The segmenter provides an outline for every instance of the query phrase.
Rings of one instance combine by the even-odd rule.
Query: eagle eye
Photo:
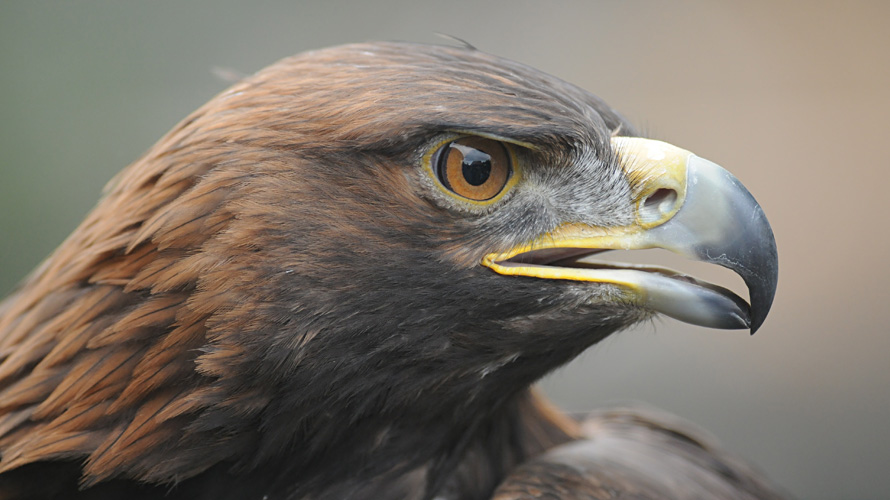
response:
[[[442,145],[433,156],[431,164],[437,177],[444,187],[456,195],[474,201],[484,201],[492,199],[503,191],[512,175],[511,157],[503,143],[490,139],[472,136],[460,138]]]

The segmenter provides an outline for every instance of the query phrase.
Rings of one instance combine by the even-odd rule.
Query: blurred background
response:
[[[884,213],[890,173],[885,147],[890,129],[890,2],[846,2],[476,1],[421,2],[415,1],[241,2],[226,1],[158,2],[80,1],[33,2],[0,1],[0,295],[4,295],[59,244],[95,203],[105,182],[144,151],[181,118],[229,85],[225,77],[250,73],[295,52],[349,42],[386,39],[449,44],[436,31],[465,39],[480,49],[537,67],[600,95],[650,135],[687,148],[732,170],[759,200],[774,227],[781,260],[779,290],[770,317],[757,335],[699,328],[665,319],[613,337],[546,379],[542,387],[561,407],[578,412],[618,405],[641,404],[662,408],[704,426],[729,448],[746,457],[801,499],[890,499],[890,337],[884,314],[888,299],[890,223]]]

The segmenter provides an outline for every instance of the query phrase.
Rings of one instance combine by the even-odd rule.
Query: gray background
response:
[[[658,406],[705,426],[730,448],[749,458],[800,498],[890,498],[890,369],[890,338],[885,321],[888,294],[887,141],[890,106],[890,10],[887,3],[528,1],[474,2],[361,1],[297,2],[109,2],[0,2],[0,292],[5,293],[63,240],[95,202],[105,181],[135,159],[178,120],[228,85],[218,73],[249,73],[292,53],[346,42],[385,39],[442,43],[435,31],[462,37],[484,50],[529,64],[598,93],[654,137],[681,145],[732,170],[758,198],[774,226],[781,258],[781,279],[772,314],[757,336],[698,328],[665,319],[613,337],[545,380],[542,387],[564,408],[576,411],[629,403]],[[707,278],[711,268],[694,272]]]

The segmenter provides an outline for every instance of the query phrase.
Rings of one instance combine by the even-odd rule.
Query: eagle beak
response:
[[[614,137],[612,143],[631,185],[636,221],[628,226],[603,228],[582,224],[569,224],[506,252],[490,254],[483,258],[482,264],[500,274],[541,278],[599,282],[617,285],[627,292],[627,299],[636,304],[692,324],[725,329],[750,328],[752,334],[762,325],[770,309],[777,285],[778,263],[775,239],[765,215],[755,199],[733,175],[716,164],[667,143],[639,138]],[[651,266],[620,265],[591,262],[587,257],[604,250],[665,248],[690,258],[723,266],[739,274],[748,287],[751,304],[724,288],[692,278],[672,270]]]

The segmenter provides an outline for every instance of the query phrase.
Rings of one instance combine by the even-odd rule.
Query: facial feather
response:
[[[97,207],[63,245],[0,309],[0,396],[5,413],[0,414],[0,473],[43,460],[85,459],[82,484],[88,487],[116,477],[166,484],[181,482],[217,466],[236,472],[252,471],[287,456],[288,464],[274,480],[288,477],[306,491],[337,478],[404,471],[463,451],[454,449],[468,431],[512,403],[531,382],[610,333],[648,316],[647,311],[614,301],[614,287],[503,280],[477,265],[483,254],[506,249],[568,221],[620,226],[629,219],[628,186],[608,147],[613,130],[631,130],[622,118],[591,94],[525,66],[468,49],[397,44],[364,44],[308,53],[285,60],[232,87],[189,116],[112,183]],[[511,196],[485,210],[459,209],[431,187],[422,160],[430,147],[455,133],[495,137],[515,144],[524,181]]]

